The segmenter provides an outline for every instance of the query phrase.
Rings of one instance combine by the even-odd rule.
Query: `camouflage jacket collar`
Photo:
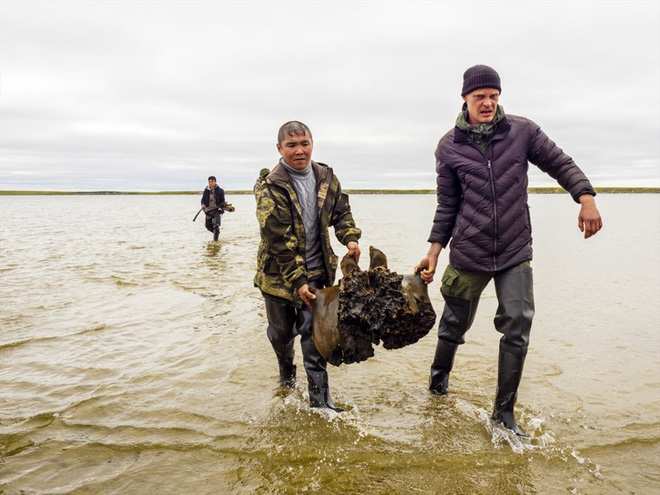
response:
[[[279,161],[272,171],[266,178],[273,184],[281,187],[292,188],[291,180],[285,167],[280,162]],[[332,180],[332,170],[326,165],[318,163],[312,160],[311,163],[315,174],[317,185],[324,182]]]

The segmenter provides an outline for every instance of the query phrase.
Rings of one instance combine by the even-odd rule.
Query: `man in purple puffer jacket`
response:
[[[525,118],[506,114],[498,102],[501,91],[500,77],[494,69],[479,64],[464,72],[462,96],[465,103],[454,128],[441,138],[435,153],[437,178],[437,206],[429,239],[431,245],[427,254],[415,268],[415,272],[425,266],[420,275],[427,284],[433,281],[440,251],[450,243],[449,263],[443,275],[441,291],[445,304],[438,331],[438,340],[430,376],[430,392],[444,396],[448,391],[448,381],[457,347],[465,342],[464,335],[473,323],[481,293],[490,281],[494,280],[499,305],[494,322],[497,330],[503,334],[499,347],[498,384],[492,419],[519,435],[525,435],[516,423],[513,411],[522,374],[534,311],[532,272],[532,246],[531,225],[527,201],[528,161],[556,180],[581,206],[577,224],[587,239],[602,229],[602,220],[594,199],[595,193],[589,181],[574,161],[552,142],[539,126]]]

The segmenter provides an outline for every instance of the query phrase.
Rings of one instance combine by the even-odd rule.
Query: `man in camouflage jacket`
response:
[[[312,316],[310,301],[315,298],[313,291],[333,284],[339,260],[331,248],[329,227],[334,227],[337,239],[348,248],[348,254],[359,261],[360,251],[358,243],[361,233],[353,220],[347,195],[341,192],[340,183],[329,166],[311,160],[313,145],[311,133],[305,124],[293,121],[283,125],[279,132],[277,148],[283,158],[268,175],[261,174],[254,187],[261,238],[257,259],[257,270],[254,283],[261,291],[264,297],[268,319],[268,336],[278,359],[281,386],[295,387],[295,372],[293,342],[296,335],[300,335],[304,364],[308,380],[311,407],[327,407],[337,410],[330,396],[325,360],[315,347],[312,337]]]

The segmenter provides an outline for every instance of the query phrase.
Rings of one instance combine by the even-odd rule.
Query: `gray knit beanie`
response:
[[[464,96],[479,88],[493,88],[499,90],[501,93],[501,84],[499,75],[495,70],[488,66],[484,65],[476,65],[466,70],[463,76],[463,86],[461,96]]]

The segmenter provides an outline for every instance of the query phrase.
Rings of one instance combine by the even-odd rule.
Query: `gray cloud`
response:
[[[214,173],[226,189],[250,189],[259,168],[276,163],[275,135],[281,123],[294,118],[308,123],[315,136],[314,158],[334,166],[345,188],[433,188],[434,182],[433,150],[439,138],[450,128],[459,110],[462,72],[476,62],[496,67],[503,79],[502,103],[507,112],[526,116],[537,122],[585,170],[596,186],[660,186],[660,92],[660,8],[657,2],[64,2],[2,1],[0,21],[0,185],[3,189],[120,190],[197,190]],[[554,181],[532,169],[531,185],[552,185]]]

